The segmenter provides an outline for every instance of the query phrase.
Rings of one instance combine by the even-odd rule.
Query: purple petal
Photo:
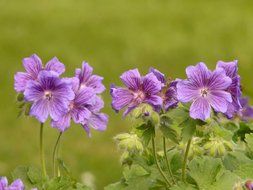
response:
[[[39,73],[43,68],[41,59],[35,54],[33,54],[33,55],[27,58],[24,58],[23,61],[23,65],[25,69],[27,72],[28,73],[35,79],[36,79]]]
[[[96,75],[92,75],[89,79],[85,84],[85,86],[93,88],[95,91],[95,93],[101,93],[105,90],[105,86],[102,83],[103,79],[104,78]],[[81,85],[82,87],[82,84]]]
[[[70,113],[68,113],[66,114],[59,119],[58,121],[53,121],[52,119],[51,125],[53,128],[57,128],[59,131],[63,132],[67,130],[70,126],[71,122],[71,117]]]
[[[126,116],[139,105],[137,104],[133,104],[133,103],[124,111],[123,116],[125,117]],[[160,106],[159,105],[159,107],[160,107]]]
[[[217,68],[216,70],[212,72],[212,76],[211,74],[207,87],[208,85],[209,89],[220,90],[225,90],[230,86],[232,82],[231,78],[226,76],[225,70],[220,68]]]
[[[85,130],[89,138],[90,136],[91,138],[90,126],[89,128],[88,124],[82,124],[83,129]]]
[[[130,89],[132,90],[136,90],[140,89],[141,83],[141,77],[139,72],[138,69],[132,69],[134,70],[130,70],[123,73],[120,77],[120,78],[125,85]]]
[[[215,68],[223,68],[225,71],[227,76],[231,77],[229,78],[235,78],[233,77],[237,76],[238,68],[238,62],[239,61],[235,60],[230,62],[218,61],[217,63],[217,67]]]
[[[95,95],[93,90],[94,89],[90,88],[87,87],[82,89],[76,93],[74,102],[75,106],[80,107],[78,106],[93,105],[95,101]]]
[[[0,190],[5,190],[5,189],[8,185],[8,181],[6,177],[0,177]]]
[[[38,81],[29,81],[27,84],[27,86],[24,92],[24,96],[26,101],[28,101],[32,102],[37,101],[42,98],[43,98],[44,94],[44,90],[43,89]]]
[[[111,89],[112,102],[112,106],[114,110],[118,111],[129,105],[132,101],[133,100],[133,96],[132,92],[127,89],[121,88],[117,88],[112,86]]]
[[[158,70],[153,68],[150,68],[149,72],[154,74],[161,83],[165,85],[166,83],[165,75]]]
[[[82,69],[76,69],[76,77],[80,79],[80,83],[85,83],[92,75],[93,69],[87,62],[83,62],[82,65]]]
[[[89,110],[93,112],[99,112],[104,106],[104,102],[101,97],[97,96],[95,96],[94,100],[94,104],[89,107]]]
[[[211,109],[210,104],[208,102],[205,98],[199,98],[193,102],[190,108],[190,116],[194,119],[199,119],[204,121],[208,118],[210,117]]]
[[[68,112],[68,109],[69,101],[65,100],[62,98],[55,97],[52,101],[48,102],[49,113],[52,119],[56,121],[58,120]]]
[[[47,100],[41,99],[34,103],[33,104],[30,111],[30,115],[35,117],[36,118],[42,123],[43,123],[47,120],[49,113],[49,109]]]
[[[145,102],[153,106],[154,107],[158,106],[162,106],[163,102],[162,98],[160,96],[156,95],[150,95],[152,96],[148,96],[148,98],[146,98]]]
[[[199,87],[202,87],[206,85],[211,74],[211,72],[204,63],[201,62],[195,66],[190,66],[186,68],[186,73],[189,79],[189,80],[193,81],[194,84]]]
[[[53,71],[59,74],[60,75],[64,73],[65,71],[65,65],[59,61],[55,56],[54,58],[49,61],[46,65],[45,69],[49,71]]]
[[[196,87],[196,85],[191,82],[187,80],[182,80],[177,83],[177,99],[182,102],[184,103],[192,101],[199,97],[200,97],[200,95],[198,87]]]
[[[223,91],[212,91],[208,96],[208,100],[209,102],[216,112],[226,113],[225,112],[227,111],[228,107],[228,103],[231,102],[232,102],[231,94],[227,92]]]
[[[89,119],[89,125],[96,130],[101,131],[102,131],[106,130],[108,121],[108,117],[107,115],[102,113],[97,113],[99,114],[92,114],[90,118]]]
[[[27,81],[34,80],[33,78],[30,74],[22,72],[19,72],[15,74],[14,78],[15,82],[14,84],[14,88],[17,92],[21,92],[25,91],[27,83],[29,82]]]
[[[74,122],[78,124],[83,122],[85,120],[89,119],[91,117],[91,113],[88,109],[84,107],[80,107],[80,108],[73,109],[71,113],[72,118]]]
[[[15,180],[9,187],[8,190],[24,190],[25,188],[24,184],[23,183],[20,179]]]
[[[143,77],[143,91],[148,94],[152,95],[152,94],[154,95],[161,91],[162,85],[162,84],[156,77],[153,73],[151,73],[147,74],[147,75]]]

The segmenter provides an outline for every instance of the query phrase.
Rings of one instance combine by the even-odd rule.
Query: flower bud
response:
[[[145,121],[145,119],[149,119],[149,120],[151,119],[154,123],[158,123],[159,121],[159,114],[153,110],[153,107],[148,104],[142,104],[140,105],[131,112],[131,115],[135,118],[143,118]]]
[[[114,141],[115,139],[120,149],[126,150],[130,152],[134,151],[141,152],[143,151],[143,146],[141,141],[139,137],[135,134],[123,133],[125,134],[120,134],[115,137],[114,136]]]
[[[215,138],[210,138],[210,139],[204,146],[204,148],[208,154],[214,157],[219,157],[224,156],[227,151],[231,151],[233,149],[233,145],[232,143],[221,138],[219,138],[213,137]]]
[[[203,150],[201,146],[200,145],[201,141],[202,143],[202,139],[198,137],[193,137],[195,138],[192,138],[191,144],[188,156],[189,159],[191,159],[195,156],[198,155],[198,156],[203,154]],[[180,150],[185,151],[186,148],[186,144],[185,144],[181,142],[178,147],[179,147]]]
[[[19,93],[17,96],[17,101],[19,102],[23,102],[24,100],[24,94],[23,93]]]

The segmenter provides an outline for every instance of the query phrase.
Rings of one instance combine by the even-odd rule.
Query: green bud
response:
[[[29,116],[31,107],[33,105],[30,103],[26,103],[25,107],[25,111],[24,112],[26,116]]]
[[[135,134],[123,133],[125,134],[120,134],[115,137],[114,138],[114,139],[117,143],[120,149],[125,150],[130,152],[134,151],[141,152],[143,151],[143,146],[140,138]]]
[[[17,96],[17,101],[19,102],[23,102],[24,100],[24,94],[23,93],[19,93]]]
[[[195,138],[192,138],[191,144],[188,156],[189,159],[191,159],[195,156],[199,156],[203,154],[203,150],[201,146],[200,145],[202,141],[202,139],[198,137],[193,137]],[[178,148],[184,152],[186,148],[186,143],[181,142],[178,146]]]
[[[232,143],[221,138],[215,137],[214,138],[210,138],[208,142],[204,145],[204,150],[205,148],[206,153],[214,157],[220,157],[225,155],[227,151],[232,151],[233,149],[233,145]]]

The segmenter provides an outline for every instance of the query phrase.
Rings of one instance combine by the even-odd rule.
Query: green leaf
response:
[[[152,137],[155,136],[155,129],[151,121],[147,121],[149,122],[145,125],[147,125],[147,129],[143,131],[142,136],[144,146],[148,146],[149,143]]]
[[[251,134],[246,134],[245,136],[245,140],[247,144],[249,149],[253,152],[253,133]]]
[[[105,187],[104,190],[123,190],[128,186],[123,182],[117,182],[112,184],[111,184]]]
[[[173,190],[197,190],[199,189],[194,186],[193,185],[180,182],[180,183],[175,185],[170,189]]]
[[[245,139],[246,135],[253,132],[253,131],[250,127],[250,126],[245,123],[241,122],[239,126],[239,129],[234,133],[233,138],[233,139],[236,143],[238,140],[245,141]]]
[[[203,157],[196,157],[189,164],[189,168],[190,170],[189,174],[195,181],[199,189],[210,189],[215,190],[228,189],[232,189],[235,183],[238,178],[238,176],[223,168],[221,160],[217,158]]]
[[[196,130],[196,120],[194,120],[190,118],[189,118],[182,123],[181,124],[180,126],[183,127],[182,130],[182,134],[181,134],[183,142],[187,142],[194,134]]]
[[[177,132],[173,129],[168,126],[164,125],[161,125],[160,128],[164,136],[165,137],[169,139],[177,144],[179,143],[178,136]]]

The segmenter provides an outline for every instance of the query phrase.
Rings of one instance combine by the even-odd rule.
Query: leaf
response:
[[[239,129],[234,133],[233,138],[233,139],[236,143],[238,140],[245,141],[245,139],[246,135],[253,132],[253,131],[250,127],[250,126],[245,123],[241,122],[239,126]]]
[[[148,121],[147,125],[147,129],[143,131],[142,136],[144,146],[148,146],[149,143],[153,135],[154,137],[155,135],[155,129],[151,121]]]
[[[30,179],[31,183],[35,185],[36,184],[42,183],[43,182],[43,178],[40,170],[34,167],[29,167],[27,173],[28,178]]]
[[[117,182],[109,185],[104,188],[104,190],[122,190],[126,188],[128,186],[126,184],[121,181],[122,182]]]
[[[253,133],[251,134],[246,134],[245,136],[245,140],[250,150],[253,152]]]
[[[190,184],[188,184],[180,182],[179,184],[175,185],[170,189],[172,190],[198,190],[196,187]]]
[[[197,157],[192,160],[189,164],[189,168],[190,170],[189,174],[195,181],[199,189],[210,189],[215,190],[228,189],[232,189],[234,184],[238,178],[238,176],[223,168],[221,160],[217,158],[203,157]]]
[[[164,125],[161,125],[160,128],[164,136],[165,137],[169,139],[177,144],[179,143],[178,136],[177,132],[173,129],[168,126]]]
[[[196,130],[196,123],[197,125],[196,121],[190,118],[189,118],[182,123],[181,124],[180,126],[184,127],[182,128],[182,132],[181,134],[183,142],[187,142],[194,134]]]

